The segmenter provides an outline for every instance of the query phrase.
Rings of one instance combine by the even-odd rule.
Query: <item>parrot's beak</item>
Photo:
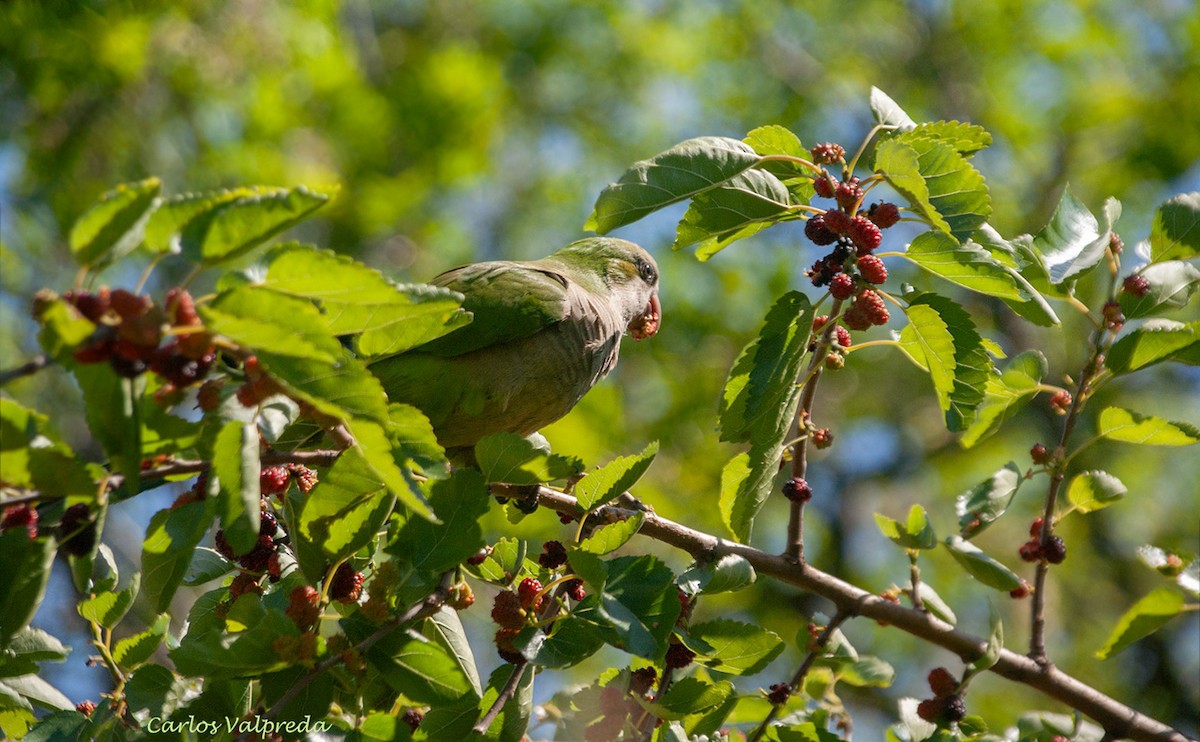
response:
[[[642,313],[633,318],[626,329],[635,340],[641,340],[653,336],[658,332],[661,321],[661,307],[657,293],[651,295],[649,303]]]

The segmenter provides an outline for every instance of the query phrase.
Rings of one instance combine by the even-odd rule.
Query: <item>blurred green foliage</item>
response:
[[[630,164],[688,137],[713,133],[738,137],[759,124],[780,123],[809,144],[830,139],[852,146],[871,125],[866,93],[875,84],[917,115],[982,123],[996,141],[976,162],[990,182],[995,226],[1006,236],[1037,229],[1049,215],[1065,182],[1094,210],[1110,194],[1126,205],[1120,230],[1130,245],[1146,234],[1151,210],[1161,199],[1200,183],[1200,14],[1191,0],[1068,0],[792,2],[509,0],[256,2],[9,0],[0,10],[0,357],[7,368],[36,350],[27,303],[38,287],[67,288],[65,229],[99,194],[116,183],[160,175],[166,193],[259,183],[341,188],[335,203],[295,236],[343,251],[406,280],[420,280],[461,262],[496,257],[532,259],[576,238],[596,194]],[[719,532],[715,503],[720,467],[733,450],[716,442],[715,405],[729,366],[777,294],[805,285],[801,272],[813,258],[797,230],[775,229],[701,265],[686,253],[667,254],[674,219],[668,213],[621,231],[656,253],[662,266],[665,318],[659,337],[625,349],[619,372],[547,433],[558,449],[596,464],[660,438],[663,449],[638,494],[665,515]],[[858,353],[823,388],[817,411],[839,442],[812,464],[819,514],[810,525],[810,559],[847,579],[879,591],[905,579],[894,550],[874,529],[873,510],[899,518],[912,502],[924,502],[943,536],[954,528],[953,497],[1053,434],[1055,420],[1040,404],[977,449],[965,452],[945,432],[926,376],[883,349]],[[1128,501],[1093,516],[1065,521],[1071,561],[1053,579],[1051,655],[1059,665],[1131,704],[1195,732],[1200,725],[1196,621],[1183,622],[1105,664],[1091,658],[1120,613],[1155,584],[1156,576],[1132,558],[1141,543],[1194,552],[1200,457],[1108,443],[1086,453],[1132,486]],[[1048,353],[1055,382],[1083,362],[1085,324],[1070,316],[1061,329],[1039,331],[997,304],[962,296],[984,331],[1011,353],[1036,346]],[[1165,368],[1135,381],[1123,403],[1142,411],[1200,423],[1196,376]],[[926,669],[945,662],[903,636],[850,626],[856,645],[903,668],[894,692],[920,695]],[[818,608],[776,586],[712,602],[711,609],[743,613],[787,634],[798,610]],[[980,587],[964,582],[940,550],[925,574],[961,612],[961,625],[985,633]],[[973,690],[972,710],[1003,724],[1028,704],[1047,705],[995,680]],[[44,374],[6,389],[46,413],[66,409],[72,392],[62,378]],[[983,547],[1016,564],[1015,551],[1040,494],[1013,505],[1021,515],[979,539]],[[777,505],[760,519],[756,543],[782,547]],[[1027,603],[1006,606],[1012,646],[1025,642]],[[894,713],[894,703],[872,692],[849,702]],[[521,523],[516,532],[546,538],[550,518]],[[179,268],[166,262],[154,280],[175,281]],[[132,284],[137,276],[116,275],[109,282]]]

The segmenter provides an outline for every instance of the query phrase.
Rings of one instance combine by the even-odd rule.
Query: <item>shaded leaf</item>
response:
[[[969,448],[993,434],[1009,419],[1037,395],[1041,381],[1048,372],[1048,364],[1044,355],[1038,350],[1028,350],[1012,358],[1001,373],[990,375],[986,383],[984,400],[977,409],[975,418],[959,440],[962,447]]]
[[[679,249],[693,245],[698,245],[696,256],[704,262],[733,242],[747,237],[776,222],[790,211],[789,191],[781,181],[765,170],[751,169],[738,174],[715,188],[695,196],[677,227],[677,235],[671,249]]]
[[[986,554],[976,546],[956,535],[947,538],[944,544],[952,556],[969,574],[982,583],[997,590],[1008,592],[1020,586],[1021,579],[1007,567]]]
[[[487,482],[520,485],[540,484],[573,476],[582,470],[582,464],[577,459],[556,455],[540,448],[528,439],[513,433],[503,432],[485,436],[475,446],[476,459]]]
[[[260,521],[260,441],[257,425],[231,420],[219,429],[213,443],[211,455],[212,472],[219,483],[219,514],[226,537],[235,554],[242,555],[251,551],[258,541]]]
[[[481,549],[484,544],[483,532],[478,521],[488,510],[491,502],[485,482],[479,472],[471,469],[456,469],[448,479],[426,481],[424,487],[428,501],[440,522],[434,522],[418,517],[409,517],[390,540],[386,550],[395,556],[401,565],[424,573],[438,574],[459,564]]]
[[[713,594],[740,590],[756,582],[757,574],[750,562],[743,557],[732,554],[722,555],[715,563],[704,563],[694,565],[679,577],[679,586],[690,594]]]
[[[650,701],[635,696],[634,700],[656,717],[669,720],[679,720],[689,716],[705,712],[722,704],[736,691],[729,682],[712,683],[697,677],[683,677],[672,682],[665,692]]]
[[[1173,360],[1176,354],[1193,345],[1200,344],[1200,321],[1185,324],[1168,320],[1150,320],[1127,334],[1114,343],[1105,357],[1105,366],[1115,373],[1128,373],[1165,360]]]
[[[723,137],[701,137],[687,140],[647,160],[637,162],[626,171],[617,182],[609,185],[601,192],[584,228],[604,234],[618,227],[631,223],[660,208],[696,195],[712,188],[757,164],[760,158],[749,145],[735,139]]]
[[[1176,590],[1169,588],[1161,588],[1151,592],[1136,603],[1122,616],[1104,644],[1094,655],[1100,659],[1106,659],[1123,650],[1135,642],[1156,631],[1184,608],[1184,596]]]
[[[606,642],[637,656],[655,659],[663,657],[680,610],[674,573],[658,559],[649,555],[621,557],[605,561],[594,555],[572,548],[568,557],[573,571],[588,583],[590,594],[575,612],[576,616],[595,624],[602,631]]]
[[[13,528],[0,534],[0,564],[4,565],[7,578],[0,581],[0,645],[27,626],[32,619],[43,598],[49,578],[56,547],[54,539],[44,538],[30,540],[25,529]]]
[[[907,131],[913,129],[916,125],[913,119],[891,98],[879,89],[873,86],[870,92],[869,102],[876,121],[880,124],[894,127],[901,131]]]
[[[956,511],[962,537],[969,539],[982,532],[1005,512],[1023,481],[1022,473],[1015,462],[1010,463],[976,486],[956,498]]]
[[[926,610],[932,615],[953,626],[957,624],[957,617],[951,608],[941,597],[932,586],[925,582],[919,582],[918,593]]]
[[[1157,210],[1152,223],[1149,240],[1151,257],[1154,262],[1176,259],[1189,259],[1200,256],[1200,192],[1192,192],[1178,195],[1164,202]]]

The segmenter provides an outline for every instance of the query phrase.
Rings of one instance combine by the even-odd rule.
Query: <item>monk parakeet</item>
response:
[[[448,449],[472,446],[482,437],[503,430],[526,436],[566,415],[587,391],[614,368],[624,332],[639,340],[657,333],[660,320],[657,263],[638,245],[615,238],[588,238],[573,243],[545,258],[528,262],[494,261],[462,266],[437,276],[431,283],[463,294],[463,308],[473,313],[472,322],[422,346],[371,364],[370,369],[379,378],[391,401],[408,403],[422,410],[430,419],[439,442]]]

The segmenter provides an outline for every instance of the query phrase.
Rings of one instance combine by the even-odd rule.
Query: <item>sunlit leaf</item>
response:
[[[102,266],[129,253],[141,243],[148,220],[156,206],[161,184],[158,178],[150,178],[143,181],[121,185],[103,195],[98,202],[76,220],[68,237],[72,256],[82,265],[94,268]]]
[[[1161,588],[1151,592],[1136,603],[1121,617],[1103,646],[1094,655],[1100,659],[1106,659],[1123,650],[1135,642],[1156,631],[1168,621],[1184,609],[1184,596],[1177,590],[1170,588]]]
[[[233,198],[219,197],[211,199],[204,209],[193,215],[180,230],[180,243],[183,254],[193,260],[212,265],[237,257],[303,220],[329,201],[330,196],[301,186],[290,189],[263,187],[237,189]]]
[[[1124,314],[1129,320],[1166,313],[1186,306],[1195,292],[1200,288],[1200,269],[1191,263],[1177,260],[1151,264],[1138,273],[1150,284],[1144,294],[1138,296],[1126,291],[1119,292],[1118,299]]]
[[[528,439],[512,433],[502,432],[485,436],[476,444],[475,453],[480,469],[489,483],[501,483],[517,485],[528,485],[544,483],[573,476],[581,471],[583,465],[576,459],[553,454],[540,448]]]
[[[1005,592],[1018,588],[1021,584],[1020,578],[1007,567],[985,553],[975,545],[955,535],[947,538],[944,544],[956,561],[975,579],[987,586]]]
[[[869,102],[877,124],[894,127],[898,130],[905,131],[913,129],[916,125],[912,118],[891,98],[877,87],[871,87]]]
[[[784,643],[778,635],[757,625],[726,619],[715,619],[689,625],[685,642],[698,656],[695,661],[715,671],[739,675],[751,675],[761,670],[783,651]]]
[[[1121,499],[1128,491],[1124,484],[1116,477],[1104,471],[1094,470],[1081,472],[1072,479],[1067,490],[1067,499],[1075,509],[1085,513],[1101,509]]]
[[[1115,373],[1128,373],[1165,360],[1170,360],[1174,354],[1194,344],[1200,343],[1200,321],[1185,324],[1168,320],[1149,320],[1114,343],[1105,357],[1105,366]]]
[[[574,494],[580,506],[586,511],[591,511],[626,492],[642,477],[653,461],[659,450],[658,441],[653,441],[638,455],[619,457],[598,469],[589,473],[575,485]]]
[[[1154,262],[1176,259],[1188,259],[1200,256],[1200,192],[1190,192],[1173,197],[1162,204],[1157,211],[1152,224],[1149,238],[1151,257]]]
[[[961,446],[968,448],[995,433],[1009,419],[1037,395],[1040,383],[1048,372],[1048,364],[1044,355],[1040,351],[1030,350],[1019,354],[1009,361],[1002,372],[990,375],[986,383],[984,399],[977,410],[975,418],[960,439]]]
[[[910,336],[920,349],[929,371],[940,406],[944,412],[948,430],[963,431],[974,418],[976,409],[983,400],[985,388],[992,369],[992,363],[968,314],[951,299],[927,292],[912,299],[905,311],[909,320]]]
[[[1120,214],[1120,203],[1111,198],[1105,202],[1102,222],[1098,219],[1066,188],[1049,222],[1036,236],[1032,247],[1043,259],[1052,283],[1060,284],[1069,279],[1079,276],[1099,264],[1108,249],[1112,224]]]
[[[1179,446],[1190,445],[1200,442],[1200,430],[1188,423],[1169,421],[1158,417],[1146,416],[1122,408],[1110,407],[1100,413],[1098,424],[1098,434],[1102,437],[1118,441],[1146,445]]]
[[[707,260],[734,241],[745,238],[789,215],[789,192],[786,186],[770,173],[759,169],[751,169],[736,175],[720,185],[694,197],[678,227],[673,249],[697,245],[697,257],[702,261]]]

